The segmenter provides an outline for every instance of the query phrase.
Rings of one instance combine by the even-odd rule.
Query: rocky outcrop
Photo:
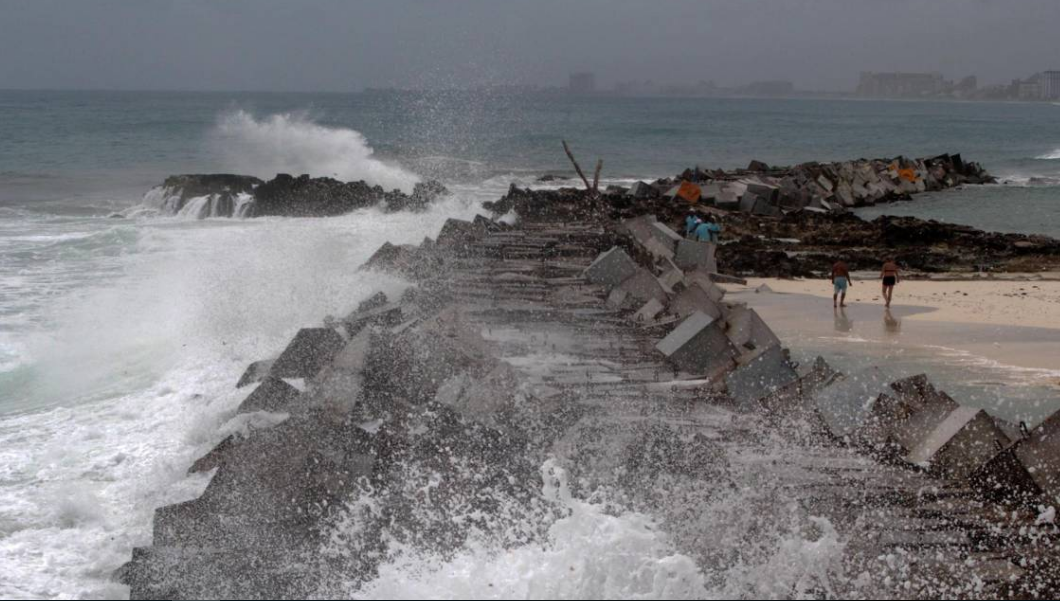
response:
[[[379,186],[372,186],[363,181],[344,182],[330,178],[313,178],[307,175],[295,177],[288,174],[279,174],[267,182],[251,176],[224,174],[189,174],[168,177],[161,186],[151,189],[144,197],[143,206],[168,214],[179,215],[191,218],[277,216],[308,217],[336,216],[366,207],[379,206],[389,211],[409,210],[414,211],[424,210],[431,202],[449,193],[438,181],[430,181],[416,184],[411,195],[398,190],[386,191]]]

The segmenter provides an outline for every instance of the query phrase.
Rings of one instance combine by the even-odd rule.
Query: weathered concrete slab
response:
[[[1027,437],[1019,442],[1014,449],[1015,455],[1026,468],[1038,486],[1046,493],[1055,498],[1060,496],[1060,411],[1048,418],[1031,431]]]
[[[237,413],[242,413],[258,411],[278,412],[287,411],[292,403],[296,402],[301,393],[298,389],[278,378],[270,376],[264,379],[247,397],[239,406]]]
[[[720,301],[716,295],[710,293],[697,283],[685,287],[670,300],[669,309],[671,313],[681,318],[685,318],[697,312],[702,312],[715,319],[721,319],[724,315]]]
[[[642,268],[638,268],[636,272],[630,277],[625,280],[619,285],[619,289],[629,293],[632,298],[644,302],[654,299],[664,302],[667,300],[667,292],[656,276],[646,269]]]
[[[726,386],[730,395],[739,406],[749,410],[759,409],[761,400],[782,388],[797,381],[798,375],[788,362],[780,345],[775,345],[746,352],[737,358],[737,368],[726,376]]]
[[[698,286],[708,293],[712,300],[719,304],[722,301],[725,295],[724,289],[717,285],[713,274],[700,269],[697,269],[686,272],[685,277],[685,287]]]
[[[272,359],[268,360],[262,360],[251,363],[244,372],[237,383],[236,387],[240,388],[260,381],[266,377],[275,360]]]
[[[708,242],[702,242],[685,239],[676,242],[676,252],[674,256],[674,262],[682,270],[700,269],[709,273],[717,273],[716,244]]]
[[[292,341],[272,366],[270,370],[270,375],[280,378],[312,378],[328,363],[343,346],[345,342],[340,334],[331,328],[304,328],[298,332]]]
[[[720,328],[717,320],[702,312],[696,312],[683,321],[668,335],[656,345],[656,349],[677,367],[691,373],[708,373],[733,365],[736,351]]]
[[[343,322],[348,336],[352,337],[368,326],[392,327],[406,320],[411,316],[406,314],[406,306],[400,303],[388,303],[363,311],[356,311],[345,318]]]
[[[685,239],[664,224],[659,222],[654,222],[651,227],[650,231],[653,238],[659,242],[662,247],[669,250],[672,255],[675,251],[676,245]]]
[[[915,447],[911,449],[906,458],[907,462],[926,467],[943,478],[967,479],[980,466],[992,459],[1000,446],[1007,446],[1009,439],[986,412],[978,408],[960,407],[953,411]]]
[[[641,323],[653,322],[666,308],[662,302],[653,298],[646,302],[633,316],[634,321]]]
[[[616,246],[599,256],[584,272],[586,278],[590,283],[602,285],[611,288],[618,286],[627,279],[637,274],[639,267],[625,251]]]
[[[731,309],[726,319],[727,325],[726,332],[734,346],[744,351],[780,345],[780,340],[759,315],[754,310],[742,305],[737,305]]]
[[[889,384],[890,378],[877,367],[873,367],[849,375],[835,382],[817,394],[815,402],[818,411],[831,433],[838,438],[859,442],[859,431],[868,425],[875,405],[880,397],[891,390]]]

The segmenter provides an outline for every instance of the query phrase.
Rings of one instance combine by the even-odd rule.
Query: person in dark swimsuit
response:
[[[893,259],[887,259],[884,264],[881,272],[882,286],[882,291],[886,307],[890,307],[894,288],[899,281],[899,267]]]

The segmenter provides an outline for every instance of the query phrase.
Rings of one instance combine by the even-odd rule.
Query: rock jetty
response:
[[[423,210],[436,199],[449,193],[443,185],[435,181],[416,183],[412,194],[406,194],[398,190],[386,191],[380,186],[372,186],[363,181],[345,182],[325,177],[313,178],[308,175],[293,176],[288,174],[279,174],[268,182],[252,176],[226,174],[190,174],[169,176],[162,184],[145,193],[143,205],[163,213],[201,219],[209,217],[247,217],[270,216],[313,217],[338,216],[361,208],[380,206],[389,211],[408,210]]]
[[[633,215],[619,222],[574,217],[609,202],[592,198],[538,208],[552,218],[525,219],[515,228],[481,216],[472,222],[448,220],[437,239],[414,246],[385,245],[364,266],[403,275],[413,283],[397,299],[375,293],[349,314],[302,330],[278,357],[251,365],[239,384],[253,388],[232,415],[250,425],[244,433],[226,438],[190,468],[214,474],[200,498],[156,510],[152,545],[138,548],[116,577],[131,587],[131,598],[275,598],[348,596],[400,548],[449,557],[473,536],[500,549],[542,543],[546,525],[565,510],[547,492],[563,484],[578,498],[600,498],[655,517],[677,548],[700,566],[707,587],[729,597],[1050,598],[1060,591],[1052,501],[1060,491],[1056,416],[1035,428],[1004,423],[981,410],[962,406],[921,376],[894,381],[882,368],[840,375],[821,358],[811,365],[795,365],[781,342],[752,308],[725,300],[726,248],[684,239],[651,215]]]

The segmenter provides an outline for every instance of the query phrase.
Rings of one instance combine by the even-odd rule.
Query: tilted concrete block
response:
[[[747,191],[756,195],[760,198],[768,202],[774,202],[777,200],[779,192],[779,188],[776,186],[762,182],[752,182],[748,184]]]
[[[659,241],[657,238],[649,238],[642,246],[652,256],[655,261],[668,261],[674,259],[674,252],[672,246]]]
[[[637,181],[628,190],[627,194],[638,199],[646,199],[658,197],[658,193],[656,189],[650,185],[642,181]]]
[[[666,308],[664,304],[657,299],[650,299],[634,314],[633,319],[640,323],[645,323],[654,321]]]
[[[259,411],[278,412],[288,411],[301,394],[299,390],[280,379],[275,377],[266,377],[257,388],[248,395],[238,408],[237,413],[243,413]]]
[[[670,263],[668,268],[657,278],[668,294],[675,294],[685,288],[684,281],[685,276],[682,270]]]
[[[269,360],[262,360],[251,363],[244,372],[237,383],[236,387],[239,388],[260,381],[267,376],[268,372],[275,360],[271,359]]]
[[[716,183],[710,183],[701,185],[701,203],[710,203],[715,202],[722,197],[722,188],[720,184]]]
[[[654,215],[647,214],[636,217],[623,220],[618,228],[620,232],[626,233],[635,239],[638,243],[643,244],[654,237],[653,231],[653,227],[657,220]]]
[[[781,209],[770,201],[760,198],[756,202],[752,210],[751,209],[752,214],[771,217],[780,216],[782,213]]]
[[[407,320],[406,307],[399,303],[389,303],[363,311],[359,310],[352,313],[342,321],[348,336],[352,337],[368,326],[392,327]]]
[[[436,241],[437,246],[460,251],[465,251],[476,241],[485,235],[486,231],[482,224],[450,218],[445,221],[438,235]]]
[[[345,343],[341,335],[332,328],[304,328],[298,332],[292,341],[272,366],[270,370],[270,375],[280,378],[312,378],[335,356]]]
[[[683,239],[677,242],[674,261],[678,268],[685,270],[701,269],[708,272],[717,272],[716,247],[714,243]]]
[[[620,287],[616,287],[610,292],[605,302],[608,307],[614,310],[619,311],[632,310],[636,308],[638,300],[630,294],[630,292]]]
[[[932,472],[947,478],[966,479],[979,467],[993,458],[1001,446],[1007,446],[1009,439],[998,426],[994,419],[981,409],[969,407],[959,407],[948,414],[944,420],[905,455],[907,461],[916,465],[929,467]]]
[[[719,299],[706,290],[698,284],[691,284],[680,291],[671,299],[669,307],[671,313],[681,318],[685,318],[697,312],[702,312],[715,319],[721,319],[724,314]]]
[[[656,349],[678,368],[693,373],[712,373],[733,365],[736,351],[718,325],[717,320],[702,312],[697,312],[688,317],[660,342],[656,345]]]
[[[748,409],[757,409],[761,400],[798,380],[798,374],[789,363],[779,344],[745,353],[737,358],[737,368],[726,376],[726,384],[729,394],[739,406]]]
[[[970,474],[968,479],[971,486],[980,496],[993,502],[1037,506],[1043,492],[1024,464],[1017,456],[1015,451],[1019,444],[1018,441],[1007,448],[998,451],[987,461],[978,467]]]
[[[657,222],[652,224],[651,231],[652,237],[660,243],[663,247],[669,249],[672,254],[678,242],[682,241],[683,237],[678,234],[664,224]]]
[[[734,346],[744,351],[770,347],[776,345],[780,345],[780,340],[759,315],[754,310],[742,305],[733,307],[726,319],[727,325],[726,332]]]
[[[590,283],[602,285],[611,288],[615,287],[636,274],[639,268],[624,250],[616,246],[597,257],[584,273],[586,278]]]
[[[852,442],[864,442],[860,432],[869,424],[873,409],[880,397],[891,390],[888,383],[889,377],[875,366],[849,375],[835,382],[817,394],[814,404],[830,432],[839,439],[847,439]]]
[[[631,297],[640,301],[645,302],[653,298],[665,303],[667,299],[667,294],[666,290],[656,277],[649,270],[642,268],[638,268],[636,272],[630,277],[625,280],[619,285],[619,289],[628,292]]]
[[[711,299],[720,304],[725,295],[724,289],[717,285],[716,274],[702,269],[695,269],[685,273],[685,286],[690,287],[694,285],[700,287],[710,295]]]
[[[759,200],[761,200],[759,196],[748,190],[740,197],[739,210],[743,212],[749,213],[753,212],[754,209]]]
[[[1038,486],[1046,493],[1054,498],[1060,496],[1060,411],[1052,415],[1032,430],[1027,437],[1019,441],[1014,449],[1015,455],[1026,468]]]

